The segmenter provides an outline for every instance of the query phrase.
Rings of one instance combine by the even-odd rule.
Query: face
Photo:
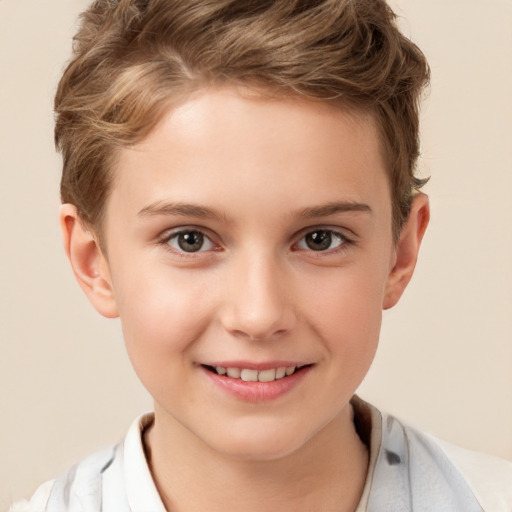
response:
[[[224,89],[202,92],[169,113],[141,144],[121,152],[115,185],[108,202],[105,228],[108,274],[116,306],[121,319],[128,352],[139,377],[154,398],[158,422],[178,427],[214,450],[239,457],[269,458],[291,453],[322,432],[346,410],[348,402],[371,364],[377,345],[383,308],[396,255],[392,237],[390,191],[372,118],[300,99],[270,100]]]

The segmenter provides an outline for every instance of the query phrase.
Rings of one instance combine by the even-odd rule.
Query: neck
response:
[[[263,501],[265,509],[296,512],[317,511],[354,511],[362,493],[367,472],[368,456],[366,448],[357,435],[352,418],[352,408],[350,404],[321,431],[292,453],[272,460],[249,460],[236,458],[217,452],[197,438],[180,424],[166,417],[160,420],[158,406],[155,407],[155,423],[145,434],[145,442],[148,460],[152,474],[166,509],[171,512],[191,512],[204,509],[210,512],[224,511],[227,504],[235,504],[238,511],[243,512],[261,511]]]

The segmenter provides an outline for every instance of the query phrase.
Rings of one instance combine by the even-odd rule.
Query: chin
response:
[[[220,438],[210,439],[208,443],[214,450],[228,457],[249,461],[271,461],[283,458],[299,450],[307,441],[308,437],[296,427],[282,424],[278,425],[259,424],[259,426],[252,420],[252,425],[225,430]]]

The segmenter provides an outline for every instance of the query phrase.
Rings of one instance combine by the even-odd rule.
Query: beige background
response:
[[[512,459],[512,0],[396,0],[404,29],[423,48],[431,62],[433,74],[432,91],[423,113],[423,156],[420,167],[433,177],[427,190],[431,198],[433,216],[416,275],[400,306],[385,314],[380,352],[359,394],[383,408],[436,435],[461,445]],[[150,407],[150,401],[133,374],[123,350],[119,324],[96,315],[76,285],[62,253],[57,225],[59,162],[52,145],[52,97],[61,68],[68,55],[76,14],[89,2],[85,0],[0,0],[0,248],[1,252],[0,381],[0,510],[14,498],[30,494],[38,483],[53,476],[93,450],[120,439],[134,416]]]

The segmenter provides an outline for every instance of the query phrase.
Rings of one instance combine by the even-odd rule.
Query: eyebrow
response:
[[[193,217],[203,219],[225,220],[225,216],[209,208],[193,204],[177,202],[170,203],[162,201],[157,201],[146,206],[139,211],[137,215],[140,217],[148,217],[164,215],[181,216]],[[321,217],[326,217],[337,213],[350,212],[373,212],[368,204],[346,201],[341,202],[332,202],[321,205],[309,207],[299,211],[299,216],[307,219]]]
[[[337,213],[350,212],[363,212],[372,213],[372,210],[368,204],[348,201],[344,201],[340,202],[331,202],[324,205],[314,206],[306,208],[300,211],[300,216],[306,218],[326,217]]]
[[[162,201],[157,201],[145,207],[140,210],[137,215],[140,217],[147,217],[163,215],[185,216],[205,219],[220,219],[224,217],[212,209],[201,206],[192,204],[176,202],[169,203]]]

